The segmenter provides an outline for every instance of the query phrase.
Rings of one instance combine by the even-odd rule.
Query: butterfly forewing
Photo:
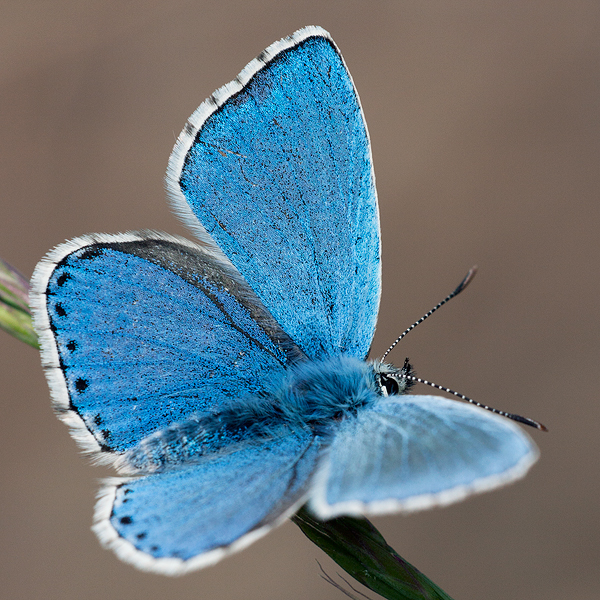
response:
[[[281,326],[310,358],[320,358],[341,352],[364,358],[369,349],[374,331],[380,295],[380,259],[378,211],[368,135],[357,93],[339,51],[327,34],[319,28],[307,28],[268,48],[235,79],[207,100],[191,118],[171,156],[168,184],[175,207],[198,233],[207,232],[239,270]]]
[[[47,374],[58,412],[73,428],[73,433],[88,451],[103,451],[101,456],[108,462],[154,432],[186,418],[191,413],[217,409],[232,399],[262,390],[267,382],[301,354],[233,268],[198,245],[162,234],[146,233],[81,238],[57,248],[38,268],[33,280],[32,300]]]

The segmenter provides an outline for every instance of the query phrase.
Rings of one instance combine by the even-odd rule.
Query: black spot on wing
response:
[[[68,273],[64,272],[58,277],[57,281],[57,285],[61,287],[65,284],[67,280],[71,277]]]
[[[75,382],[75,389],[80,393],[84,392],[89,386],[89,382],[86,380],[80,377]]]

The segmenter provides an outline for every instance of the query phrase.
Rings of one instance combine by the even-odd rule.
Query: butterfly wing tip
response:
[[[308,37],[317,36],[326,38],[331,40],[331,36],[329,32],[323,28],[317,25],[308,25],[301,28],[296,31],[291,35],[283,39],[288,39],[297,43],[302,40]]]

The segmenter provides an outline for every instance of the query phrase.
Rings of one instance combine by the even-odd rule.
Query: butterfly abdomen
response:
[[[211,455],[218,455],[252,439],[263,439],[271,434],[267,422],[243,420],[232,418],[231,410],[220,413],[193,413],[187,420],[173,424],[146,437],[124,454],[120,465],[123,470],[146,473],[155,472],[172,466],[191,463]]]

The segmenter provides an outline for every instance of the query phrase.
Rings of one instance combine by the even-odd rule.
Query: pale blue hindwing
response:
[[[489,490],[523,476],[537,458],[537,449],[528,436],[513,422],[468,404],[433,396],[406,395],[390,397],[358,412],[356,417],[347,417],[336,431],[326,462],[319,474],[311,502],[312,508],[323,518],[344,514],[371,514],[417,510],[455,502],[473,493]]]
[[[104,544],[111,548],[123,559],[143,569],[174,575],[214,563],[228,553],[241,549],[279,524],[304,502],[319,451],[319,444],[308,429],[246,445],[227,453],[209,456],[192,463],[137,479],[114,481],[105,489],[97,505],[95,530]]]
[[[186,418],[190,413],[218,409],[231,399],[261,391],[265,383],[302,354],[264,308],[232,266],[203,247],[178,238],[147,232],[126,234],[86,236],[60,246],[38,265],[32,281],[32,304],[46,371],[58,414],[73,428],[73,434],[88,452],[102,450],[104,462],[115,462],[112,453],[121,453],[154,432]]]
[[[357,93],[339,51],[326,32],[311,26],[269,47],[243,70],[236,79],[213,94],[191,117],[171,155],[167,183],[176,210],[203,240],[211,236],[253,288],[272,315],[311,359],[343,352],[363,359],[368,352],[375,328],[380,292],[379,218],[368,135]]]

